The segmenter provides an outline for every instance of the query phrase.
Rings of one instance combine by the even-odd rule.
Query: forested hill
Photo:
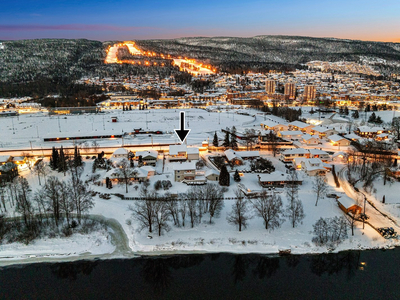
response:
[[[226,37],[205,37],[183,38],[168,40],[147,40],[137,41],[138,45],[153,51],[208,60],[217,65],[228,66],[240,63],[247,64],[261,65],[265,63],[274,63],[278,65],[295,65],[317,60],[334,62],[339,61],[350,61],[372,65],[383,73],[400,72],[400,43],[367,42],[365,41],[293,36],[258,36],[248,38]]]
[[[315,60],[332,61],[351,61],[370,64],[383,73],[400,73],[400,43],[392,43],[370,42],[322,38],[279,36],[258,36],[250,38],[222,37],[204,38],[200,37],[165,40],[137,40],[137,44],[144,49],[160,53],[182,56],[203,60],[217,66],[222,70],[237,72],[242,69],[263,70],[271,68],[295,68],[300,64]],[[25,82],[44,79],[68,80],[86,75],[91,76],[111,76],[123,73],[131,75],[150,73],[164,75],[170,74],[173,70],[170,66],[164,67],[143,67],[128,65],[105,65],[104,60],[106,55],[105,48],[114,42],[103,42],[80,39],[73,40],[59,39],[43,39],[39,40],[3,41],[0,50],[0,82]]]

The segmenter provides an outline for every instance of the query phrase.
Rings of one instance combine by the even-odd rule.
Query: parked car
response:
[[[339,196],[335,194],[331,193],[332,194],[327,194],[326,197],[331,198],[338,198]]]

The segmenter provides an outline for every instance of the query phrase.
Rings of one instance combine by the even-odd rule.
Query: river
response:
[[[157,298],[168,299],[381,299],[400,299],[400,248],[391,250],[346,251],[337,254],[333,254],[274,257],[263,255],[205,254],[181,255],[153,257],[56,263],[44,263],[10,266],[0,268],[0,299],[153,299]]]

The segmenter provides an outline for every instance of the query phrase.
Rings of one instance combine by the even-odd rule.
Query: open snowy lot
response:
[[[107,110],[103,113],[94,114],[49,116],[41,114],[26,114],[15,117],[0,118],[0,149],[24,149],[31,150],[31,144],[34,149],[48,148],[54,146],[73,146],[74,141],[44,142],[43,138],[108,135],[119,135],[132,132],[140,128],[145,131],[163,131],[163,135],[151,134],[126,135],[123,140],[119,138],[95,139],[100,147],[112,147],[124,145],[153,144],[156,150],[158,144],[173,144],[179,141],[173,129],[179,129],[179,110],[167,109],[144,111],[137,110],[127,111],[116,110]],[[259,125],[255,117],[236,114],[232,111],[208,112],[202,109],[187,109],[185,128],[192,129],[187,139],[188,144],[199,144],[203,141],[208,139],[212,140],[215,131],[219,131],[223,128],[235,126],[240,127],[244,123],[248,126]],[[89,139],[86,148],[89,152],[94,139]],[[118,122],[112,122],[111,117],[118,117]],[[84,138],[75,142],[85,142]],[[220,139],[224,138],[221,133]],[[258,116],[259,121],[263,120]]]

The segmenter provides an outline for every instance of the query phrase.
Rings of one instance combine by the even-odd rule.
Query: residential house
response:
[[[328,137],[329,142],[334,146],[349,146],[351,142],[351,141],[347,139],[342,136],[336,134]]]
[[[385,130],[383,127],[376,127],[364,126],[360,126],[353,132],[356,134],[362,137],[369,138],[375,138],[375,136],[376,136],[386,131]]]
[[[332,156],[332,161],[341,163],[345,163],[347,160],[348,154],[344,152],[340,151],[339,152],[335,152]]]
[[[281,153],[281,157],[280,159],[284,162],[293,162],[295,158],[309,158],[310,154],[308,150],[307,149],[299,148],[296,148],[292,149],[286,150]]]
[[[259,183],[262,187],[284,187],[287,183],[289,181],[286,174],[282,172],[278,171],[275,171],[267,175],[266,173],[258,175]],[[301,185],[303,180],[299,180],[295,182],[296,184]]]
[[[219,177],[220,175],[219,171],[212,169],[210,169],[205,172],[205,177],[207,180],[208,181],[219,181]]]
[[[224,153],[227,159],[231,164],[236,165],[242,165],[243,163],[242,157],[235,151],[231,149],[227,149],[229,150],[224,151]]]
[[[131,152],[127,149],[123,148],[119,148],[117,149],[116,149],[112,155],[112,158],[124,158],[128,159],[129,157],[129,153]]]
[[[324,175],[326,174],[326,170],[324,166],[324,163],[318,158],[311,158],[307,159],[304,159],[301,164],[301,167],[302,169],[307,175],[312,176],[320,175]]]
[[[272,130],[276,132],[279,131],[284,131],[289,130],[289,126],[287,122],[280,122],[268,119],[268,120],[263,121],[260,125],[261,125],[262,129],[268,130]]]
[[[311,124],[310,124],[299,121],[293,121],[288,124],[289,126],[289,130],[300,131],[301,131],[304,133],[311,133],[312,128],[316,126]]]
[[[141,155],[141,159],[144,165],[156,166],[156,164],[158,156],[158,152],[154,150],[149,150],[145,151],[137,151],[135,155],[136,155],[136,158],[139,158]]]
[[[278,137],[280,137],[289,140],[299,141],[302,140],[303,134],[303,132],[301,131],[280,131],[277,133]]]
[[[303,144],[310,145],[314,145],[321,144],[321,141],[317,135],[304,134],[301,141]]]
[[[346,213],[350,212],[354,215],[360,214],[362,211],[362,207],[357,204],[356,204],[354,200],[346,196],[344,196],[337,199],[339,207]]]
[[[321,149],[318,149],[314,148],[312,149],[308,149],[310,153],[310,158],[318,158],[322,160],[323,162],[330,161],[331,159],[329,153]]]
[[[328,136],[339,133],[334,129],[322,126],[315,126],[317,127],[313,127],[311,130],[312,135],[317,135],[321,139]]]
[[[204,173],[198,172],[196,172],[196,169],[195,162],[191,161],[193,162],[182,162],[178,164],[174,164],[173,166],[174,174],[174,180],[177,182],[183,182],[191,184],[197,184],[195,183],[201,184],[206,182],[206,177],[205,179]]]
[[[194,160],[198,160],[199,158],[199,148],[195,147],[188,148],[186,145],[182,144],[180,145],[170,145],[169,148],[169,161],[179,161]]]

